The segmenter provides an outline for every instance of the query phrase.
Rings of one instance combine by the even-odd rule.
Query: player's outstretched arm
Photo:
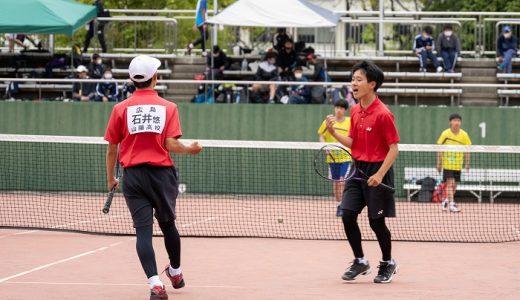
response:
[[[165,145],[166,149],[170,152],[172,152],[176,154],[190,154],[194,155],[198,154],[202,151],[202,147],[198,142],[194,142],[191,144],[187,146],[182,143],[178,140],[174,138],[166,138]]]

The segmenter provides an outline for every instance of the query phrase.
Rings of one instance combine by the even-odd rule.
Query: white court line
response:
[[[102,217],[92,220],[85,220],[72,223],[63,224],[50,227],[47,229],[60,229],[66,227],[83,224],[90,223],[108,218],[119,218],[123,216],[121,215],[110,215]],[[34,230],[29,230],[13,233],[0,236],[0,239],[12,236],[29,234],[34,233],[45,231],[45,229],[32,229]]]
[[[85,282],[42,282],[20,281],[10,281],[5,284],[13,284],[36,285],[66,285],[89,286],[140,286],[138,287],[145,286],[149,285],[145,283],[140,284],[132,283],[101,283],[91,282],[93,283]],[[247,287],[241,286],[232,286],[210,285],[191,285],[191,284],[186,287],[195,288],[211,288],[234,289],[243,289]]]
[[[0,278],[0,283],[2,283],[14,278],[20,277],[46,268],[66,262],[70,261],[89,255],[109,249],[110,247],[114,247],[119,245],[123,243],[124,242],[117,242],[111,244],[107,246],[102,247],[89,251],[81,253],[80,254],[63,259],[43,265],[34,268],[29,270],[18,273],[8,277]],[[127,240],[129,241],[134,239],[134,238]]]

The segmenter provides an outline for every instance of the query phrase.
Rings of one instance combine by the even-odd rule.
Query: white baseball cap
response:
[[[160,60],[146,55],[140,55],[134,58],[133,58],[129,66],[129,71],[130,79],[136,82],[145,82],[152,78],[157,71],[161,64]],[[134,77],[139,75],[143,77],[137,79]]]
[[[79,73],[84,72],[88,72],[88,69],[83,65],[79,65],[76,69],[77,72]]]

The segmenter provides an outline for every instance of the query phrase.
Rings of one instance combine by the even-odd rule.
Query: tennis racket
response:
[[[459,145],[463,145],[467,146],[467,145],[457,140],[447,137],[443,140],[442,144],[446,144],[449,141],[453,142]]]
[[[116,191],[116,186],[114,186],[108,194],[107,198],[103,207],[102,211],[104,214],[108,214],[109,213],[113,198]],[[119,180],[121,177],[120,166],[118,160],[118,156],[117,154],[116,161],[117,161],[116,166],[116,171],[115,169],[116,176],[116,180]]]
[[[314,168],[316,173],[321,177],[327,180],[336,182],[356,180],[367,182],[369,178],[367,174],[357,167],[356,163],[351,154],[347,149],[335,144],[327,144],[317,151],[314,158]],[[350,166],[344,178],[334,179],[330,176],[329,163],[342,163],[347,161],[351,161]],[[378,186],[379,186],[388,190],[394,192],[394,188],[381,182]]]

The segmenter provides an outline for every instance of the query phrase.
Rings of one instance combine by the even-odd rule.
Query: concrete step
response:
[[[205,71],[205,65],[189,65],[181,64],[177,64],[173,66],[173,72],[176,73],[201,73]]]
[[[484,92],[480,92],[474,88],[464,88],[461,97],[465,99],[482,98],[497,98],[497,95],[496,90],[492,89],[493,90],[485,90]]]
[[[463,68],[471,67],[478,68],[487,68],[491,67],[494,68],[496,67],[496,63],[495,59],[485,58],[481,58],[477,59],[464,59],[460,62],[457,64]]]
[[[206,60],[206,59],[202,57],[188,56],[184,56],[182,57],[178,57],[173,60],[173,63],[176,64],[201,64],[201,65],[205,64]]]
[[[191,84],[177,83],[173,83],[175,84],[170,84],[168,85],[168,89],[187,89],[191,90],[193,89],[197,89],[200,85],[199,83],[195,84]]]
[[[194,79],[195,75],[200,74],[199,72],[181,73],[173,72],[171,76],[169,77],[172,79],[192,80]]]
[[[173,102],[177,103],[190,102],[192,99],[194,95],[167,95],[165,99],[166,99]]]
[[[461,71],[463,74],[463,78],[471,76],[471,77],[476,76],[481,77],[483,76],[496,77],[496,68],[462,68]]]
[[[167,91],[168,94],[179,95],[187,95],[191,94],[193,95],[197,92],[197,88],[185,89],[173,89],[169,88]]]
[[[468,99],[464,97],[464,98],[461,99],[461,104],[464,106],[498,106],[499,100],[498,98],[476,98]]]
[[[470,76],[464,77],[464,75],[460,83],[499,83],[499,82],[496,78],[496,76]]]

